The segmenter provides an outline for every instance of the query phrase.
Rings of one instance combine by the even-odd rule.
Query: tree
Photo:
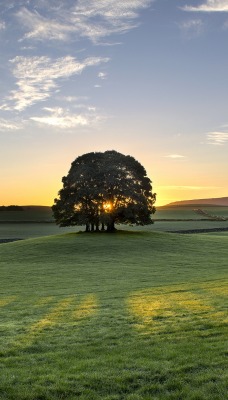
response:
[[[113,150],[112,151],[98,152],[91,152],[78,157],[71,165],[68,175],[62,178],[63,187],[59,192],[59,198],[55,199],[52,209],[57,224],[61,226],[86,225],[86,231],[92,231],[102,229],[106,227],[107,231],[114,231],[116,223],[144,225],[153,223],[151,217],[155,210],[154,204],[156,199],[156,194],[152,193],[151,181],[147,176],[146,172],[143,166],[131,156],[122,154]]]

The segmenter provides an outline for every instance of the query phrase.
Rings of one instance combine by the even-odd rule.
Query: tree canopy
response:
[[[153,223],[152,219],[152,215],[155,211],[154,203],[156,199],[156,195],[152,193],[152,188],[151,181],[147,176],[145,168],[131,156],[122,154],[113,150],[102,152],[91,152],[78,157],[72,162],[71,167],[67,176],[62,178],[63,187],[59,192],[59,198],[55,199],[52,208],[55,220],[58,225],[62,226],[85,225],[87,231],[101,230],[114,231],[116,223],[129,224],[144,225]]]

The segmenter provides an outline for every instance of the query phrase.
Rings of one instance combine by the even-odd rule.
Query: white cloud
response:
[[[0,110],[4,110],[9,111],[10,109],[7,103],[4,103],[0,106]]]
[[[10,61],[14,67],[13,70],[13,75],[17,80],[16,85],[18,86],[18,90],[12,90],[9,99],[12,103],[11,108],[20,111],[37,102],[45,100],[50,97],[53,91],[58,88],[57,80],[66,79],[76,74],[80,74],[85,68],[92,66],[97,66],[103,62],[107,62],[109,58],[103,58],[95,57],[87,58],[82,61],[78,61],[74,57],[68,56],[53,60],[50,58],[45,56],[41,57],[26,57],[18,56]]]
[[[112,34],[118,34],[125,33],[138,26],[137,19],[139,10],[149,7],[154,0],[102,0],[98,1],[94,0],[79,0],[73,12],[72,19],[73,24],[79,27],[80,35],[88,38],[95,43],[101,39]]]
[[[79,98],[75,96],[64,96],[60,99],[62,100],[70,103],[77,101],[78,101]]]
[[[69,110],[65,110],[59,107],[51,108],[46,107],[43,110],[50,114],[39,117],[31,117],[30,120],[38,123],[55,127],[62,129],[66,129],[80,127],[89,127],[93,126],[104,118],[96,113],[96,109],[93,107],[88,107],[82,112],[78,114],[72,114]]]
[[[180,159],[185,158],[185,156],[177,154],[169,154],[171,155],[167,155],[163,157],[174,159]]]
[[[86,37],[94,43],[97,43],[101,39],[113,34],[122,34],[138,26],[137,20],[139,11],[150,6],[155,0],[91,0],[78,0],[75,6],[70,7],[69,2],[65,4],[65,10],[63,4],[61,8],[57,7],[49,8],[50,17],[46,18],[37,12],[32,12],[24,8],[17,13],[18,18],[27,31],[22,39],[55,40],[66,40],[71,36],[77,36]]]
[[[211,132],[207,133],[207,135],[208,143],[214,145],[223,145],[227,143],[228,141],[228,132],[221,132],[217,131],[219,132]]]
[[[183,10],[193,12],[228,12],[228,0],[205,0],[201,5],[195,6],[187,6],[182,7]]]
[[[0,131],[12,131],[21,129],[21,124],[10,121],[4,119],[0,119]]]
[[[24,35],[23,39],[29,39],[33,38],[41,40],[49,39],[50,40],[67,40],[72,30],[71,26],[65,24],[61,24],[61,23],[54,20],[53,21],[49,19],[43,17],[36,12],[31,12],[25,8],[23,8],[16,14],[19,20],[29,31]]]
[[[203,30],[203,24],[202,20],[198,19],[192,19],[190,20],[184,21],[180,24],[179,25],[180,29],[187,35],[192,36],[197,36],[201,34]]]
[[[0,30],[4,30],[6,26],[4,21],[0,21]]]
[[[107,73],[103,72],[99,72],[101,73],[98,73],[98,77],[103,80],[104,79],[108,78],[107,77]]]

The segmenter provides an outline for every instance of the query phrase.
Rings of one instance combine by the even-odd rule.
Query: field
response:
[[[188,230],[228,228],[228,207],[216,206],[203,206],[202,209],[206,214],[200,214],[195,212],[194,210],[199,208],[194,206],[179,206],[175,207],[159,207],[153,217],[155,222],[153,225],[146,227],[146,230],[151,232],[160,231],[177,231]],[[82,227],[72,227],[60,228],[53,223],[52,210],[48,207],[26,207],[24,211],[6,211],[0,212],[0,239],[11,239],[18,238],[22,239],[53,235],[73,232],[77,232],[85,229]],[[224,220],[216,220],[209,217],[209,215],[224,218]],[[130,228],[130,230],[145,230],[145,227]],[[120,229],[127,229],[123,226],[119,226]]]
[[[183,220],[189,219],[198,220],[203,219],[207,219],[214,216],[223,217],[228,219],[228,207],[219,206],[197,205],[193,205],[189,206],[169,206],[159,207],[154,215],[154,220],[161,219],[185,219]],[[201,212],[200,214],[199,209]]]
[[[14,242],[0,245],[0,268],[1,280],[0,303],[1,322],[0,327],[0,400],[55,400],[59,399],[104,400],[161,400],[165,399],[182,400],[225,400],[227,393],[227,350],[226,346],[227,330],[226,296],[228,247],[228,235],[184,235],[146,230],[138,231],[133,229],[112,234],[95,234],[73,233]]]

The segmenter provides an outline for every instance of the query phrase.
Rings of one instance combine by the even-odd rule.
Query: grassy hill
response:
[[[198,199],[188,200],[178,201],[170,203],[166,206],[184,206],[189,205],[204,206],[208,205],[215,206],[228,206],[228,197],[222,197],[220,198]]]
[[[165,233],[120,231],[116,234],[67,234],[0,245],[0,264],[1,286],[0,302],[1,322],[0,350],[1,362],[0,385],[0,400],[55,400],[60,399],[103,400],[147,400],[152,399],[221,400],[226,398],[226,311],[226,296],[228,245],[228,236],[190,235],[186,236]]]

